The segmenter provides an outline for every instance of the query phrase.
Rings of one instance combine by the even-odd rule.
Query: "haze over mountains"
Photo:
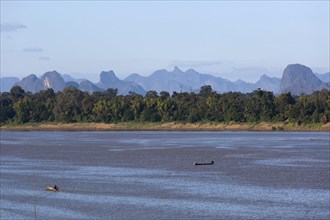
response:
[[[117,77],[113,71],[102,71],[100,74],[100,79],[98,83],[93,83],[85,79],[76,79],[67,74],[61,74],[55,71],[47,72],[43,74],[40,78],[33,74],[26,77],[21,80],[14,77],[5,77],[1,78],[1,92],[8,92],[12,86],[17,85],[21,86],[25,91],[29,91],[35,93],[46,89],[51,88],[56,92],[61,91],[68,86],[72,86],[84,91],[91,93],[95,91],[103,91],[109,88],[114,88],[118,89],[118,94],[122,95],[126,95],[130,92],[134,92],[143,95],[148,91],[153,90],[158,92],[165,91],[170,93],[175,92],[198,92],[201,86],[210,85],[214,91],[221,93],[232,91],[236,91],[246,93],[260,88],[264,90],[271,91],[275,94],[279,94],[285,92],[290,92],[294,95],[299,95],[302,93],[309,94],[316,90],[329,89],[330,79],[330,73],[320,74],[314,74],[311,69],[300,64],[290,64],[284,69],[282,79],[265,75],[262,75],[256,83],[249,83],[242,80],[238,80],[234,82],[208,74],[200,73],[191,68],[186,71],[183,71],[177,67],[170,71],[164,69],[156,71],[150,75],[145,77],[135,73],[122,80]]]

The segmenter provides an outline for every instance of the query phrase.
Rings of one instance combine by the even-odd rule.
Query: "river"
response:
[[[167,132],[160,131],[150,132],[76,132],[54,131],[25,131],[21,132],[1,131],[1,198],[0,209],[1,219],[330,219],[330,153],[329,149],[330,137],[328,132]],[[53,186],[56,183],[60,188],[61,192],[44,191],[46,185]],[[214,161],[214,165],[202,166],[193,166],[194,161],[201,162]]]

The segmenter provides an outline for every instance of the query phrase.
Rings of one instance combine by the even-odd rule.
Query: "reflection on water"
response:
[[[152,219],[160,218],[169,219],[198,219],[202,218],[215,219],[279,219],[326,219],[330,218],[329,207],[330,202],[329,175],[329,153],[327,133],[219,132],[73,132],[69,135],[59,132],[1,132],[1,219],[33,219],[35,207],[38,219]],[[192,162],[197,158],[215,159],[215,166],[192,166]],[[63,191],[59,192],[44,191],[44,186],[58,184]],[[14,137],[20,140],[14,143],[6,140]]]

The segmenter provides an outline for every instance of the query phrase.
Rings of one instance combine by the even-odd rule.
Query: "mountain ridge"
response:
[[[34,93],[50,88],[57,92],[62,90],[67,86],[72,86],[84,91],[91,93],[95,91],[103,91],[112,88],[117,89],[119,95],[126,95],[130,92],[134,92],[143,95],[148,91],[153,90],[157,92],[166,91],[170,93],[174,92],[198,92],[200,88],[205,85],[210,85],[214,91],[221,93],[232,91],[246,93],[251,92],[259,88],[265,90],[278,94],[285,92],[291,92],[295,95],[302,92],[309,93],[316,89],[329,88],[329,85],[322,81],[318,76],[326,78],[329,73],[321,74],[314,74],[311,69],[300,64],[290,64],[284,69],[282,78],[273,77],[263,74],[258,81],[254,83],[246,82],[242,80],[238,80],[234,82],[223,78],[214,76],[210,74],[200,73],[193,69],[182,71],[179,67],[175,66],[173,70],[169,71],[165,69],[160,69],[155,71],[148,76],[142,76],[137,73],[133,73],[122,80],[117,77],[113,70],[103,71],[100,74],[99,81],[95,83],[85,79],[76,79],[68,74],[62,74],[55,71],[49,71],[44,73],[39,79],[34,73],[17,82],[17,77],[11,84],[20,86],[25,90]],[[305,85],[311,82],[307,80],[312,80],[314,84],[311,88]],[[294,71],[289,71],[291,67],[296,67]],[[2,84],[7,83],[2,80],[6,78],[0,78]],[[300,91],[293,89],[300,87]],[[286,72],[290,72],[288,77]],[[10,88],[7,85],[6,89]]]

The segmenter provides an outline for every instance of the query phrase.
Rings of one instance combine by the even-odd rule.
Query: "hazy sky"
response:
[[[169,1],[140,1],[7,1],[1,0],[1,76],[15,76],[22,77],[31,74],[42,75],[45,71],[56,70],[61,73],[68,73],[78,77],[85,77],[98,82],[99,73],[104,70],[114,70],[117,76],[122,79],[134,72],[147,76],[157,69],[171,69],[176,65],[183,70],[191,68],[204,73],[209,73],[232,80],[242,79],[255,82],[263,73],[280,78],[286,65],[292,63],[300,63],[311,67],[315,72],[329,71],[329,25],[329,1]]]

